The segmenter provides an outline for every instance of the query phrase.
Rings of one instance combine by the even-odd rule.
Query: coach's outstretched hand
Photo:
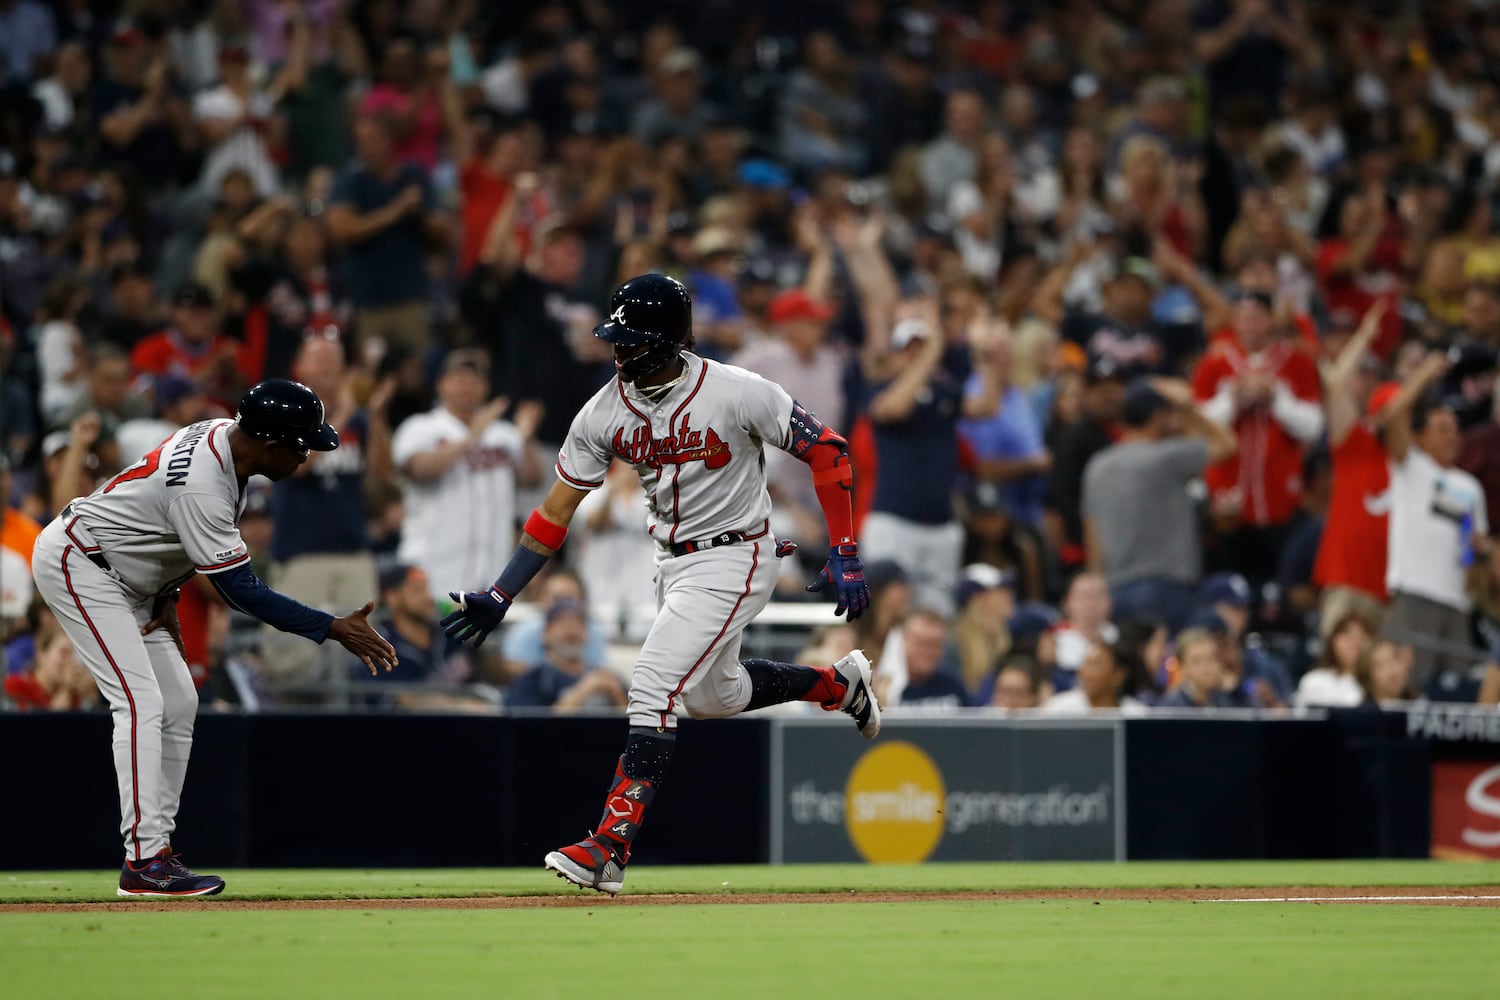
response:
[[[831,588],[835,590],[837,601],[835,616],[846,615],[846,620],[851,622],[859,618],[868,607],[871,599],[864,573],[864,566],[859,558],[856,545],[831,546],[829,559],[813,583],[805,588],[808,592],[819,593]]]
[[[335,618],[329,628],[328,637],[340,643],[343,647],[362,661],[374,676],[378,674],[381,667],[388,673],[398,664],[398,658],[394,647],[374,630],[368,621],[368,616],[374,607],[374,601],[368,601],[362,608],[346,616]]]
[[[472,640],[473,647],[478,647],[488,635],[504,618],[512,602],[497,590],[492,588],[483,592],[450,592],[449,596],[458,605],[458,609],[442,619],[441,623],[446,635],[462,645]]]

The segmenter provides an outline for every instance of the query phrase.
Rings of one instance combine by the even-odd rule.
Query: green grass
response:
[[[1494,911],[1419,907],[1345,907],[1123,902],[1054,902],[612,907],[606,901],[590,909],[70,914],[0,915],[3,992],[8,998],[337,997],[728,997],[1181,997],[1477,997],[1491,994],[1500,964],[1493,956]]]
[[[1033,997],[1476,997],[1492,994],[1500,969],[1494,946],[1496,910],[1434,907],[1058,900],[732,905],[623,906],[599,896],[596,905],[562,908],[293,911],[43,912],[0,914],[0,995],[9,1000],[53,998],[256,998],[599,997],[700,998]],[[1356,885],[1500,885],[1500,864],[1408,862],[1104,864],[664,868],[632,870],[627,885],[632,892],[894,891],[1108,887]],[[375,897],[553,893],[564,890],[551,874],[528,870],[435,871],[229,871],[230,898]],[[0,901],[113,899],[114,873],[0,873]]]
[[[1500,885],[1500,862],[1377,861],[932,864],[909,866],[819,865],[683,867],[632,866],[627,881],[627,893],[725,893],[867,891],[899,892],[1079,888],[1311,886]],[[441,897],[550,894],[573,891],[541,868],[531,869],[315,870],[234,870],[221,872],[229,883],[225,898],[262,899]],[[0,872],[0,902],[54,902],[114,899],[116,872]]]

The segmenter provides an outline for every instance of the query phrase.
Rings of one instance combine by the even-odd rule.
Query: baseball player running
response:
[[[693,355],[691,300],[686,287],[668,276],[649,274],[630,279],[612,294],[610,317],[593,332],[613,346],[617,376],[578,412],[557,459],[558,480],[530,518],[510,562],[489,591],[451,594],[460,607],[442,622],[449,635],[478,643],[502,621],[517,594],[562,544],[581,498],[603,484],[613,457],[633,465],[646,493],[649,535],[658,543],[656,578],[658,615],[640,651],[629,694],[629,735],[612,780],[599,826],[589,838],[545,855],[544,866],[580,886],[618,894],[632,845],[674,753],[677,717],[722,718],[797,699],[850,714],[865,737],[874,738],[880,729],[880,710],[872,694],[870,662],[857,650],[829,668],[738,658],[742,630],[768,603],[777,577],[773,556],[783,552],[768,528],[771,508],[762,459],[763,444],[775,445],[807,463],[829,527],[830,557],[809,591],[834,591],[839,613],[856,620],[870,601],[853,534],[850,495],[853,478],[845,441],[773,383],[745,370]]]
[[[395,651],[366,621],[374,603],[338,619],[267,588],[254,574],[236,523],[245,506],[245,483],[257,473],[276,481],[292,475],[313,450],[332,451],[339,444],[336,430],[324,422],[324,405],[310,388],[288,380],[274,379],[260,383],[242,397],[237,417],[189,424],[87,497],[73,501],[39,534],[33,557],[35,583],[112,708],[114,750],[126,856],[119,882],[119,896],[205,896],[223,891],[222,878],[192,873],[170,846],[190,753],[198,698],[184,659],[175,608],[179,587],[196,573],[206,574],[227,603],[278,628],[320,642],[332,638],[361,659],[371,671],[396,665]]]

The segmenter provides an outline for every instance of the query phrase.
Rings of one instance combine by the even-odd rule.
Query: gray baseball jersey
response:
[[[650,536],[666,544],[707,539],[725,532],[740,531],[752,534],[766,530],[771,509],[762,453],[765,443],[784,449],[789,445],[792,399],[780,386],[744,369],[711,361],[684,351],[687,373],[682,383],[654,401],[614,378],[577,413],[557,459],[557,472],[562,481],[583,491],[601,487],[612,459],[619,457],[634,467],[645,491]]]
[[[73,501],[72,510],[97,548],[80,544],[82,552],[101,551],[122,583],[140,595],[156,595],[178,586],[196,572],[213,575],[244,564],[250,557],[237,526],[245,501],[234,471],[227,437],[234,420],[222,419],[199,422],[185,427],[87,497]]]

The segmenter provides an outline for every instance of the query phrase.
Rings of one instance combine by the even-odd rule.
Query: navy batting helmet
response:
[[[338,432],[325,421],[324,405],[315,392],[305,385],[287,379],[273,378],[261,382],[245,393],[239,404],[237,419],[240,428],[253,438],[313,451],[331,451],[339,446]]]
[[[690,293],[680,281],[659,273],[648,273],[630,279],[618,287],[610,298],[610,316],[594,329],[595,336],[612,344],[622,346],[650,345],[647,350],[621,365],[621,376],[628,382],[660,369],[688,345],[692,330]]]

